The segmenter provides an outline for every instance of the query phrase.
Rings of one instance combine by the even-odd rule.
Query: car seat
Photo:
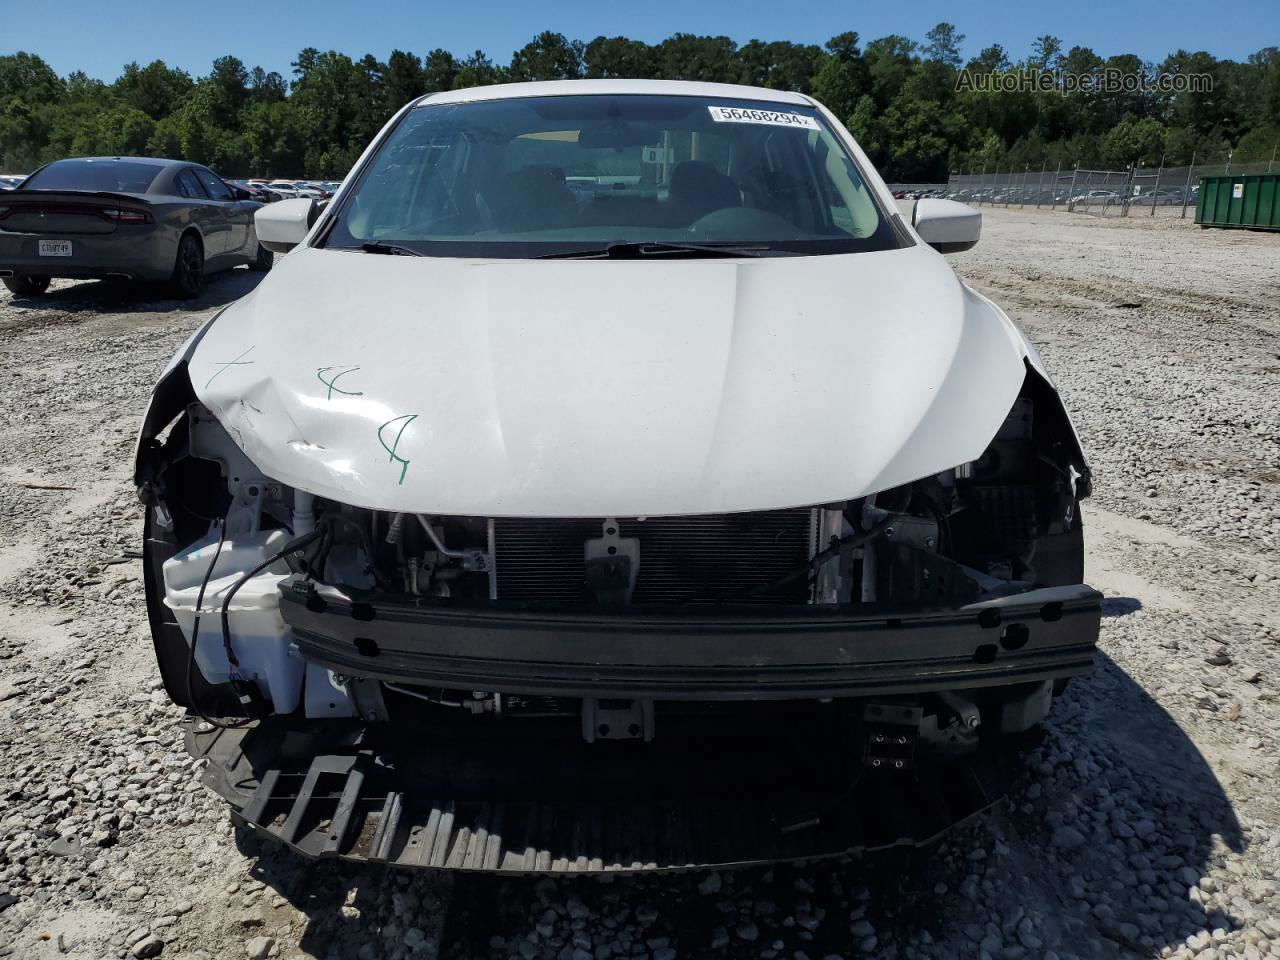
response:
[[[695,221],[712,212],[725,208],[742,206],[741,192],[732,178],[719,172],[713,165],[704,161],[690,160],[680,162],[673,168],[670,187],[670,198],[686,211],[690,222]]]
[[[497,189],[485,195],[485,202],[496,225],[501,229],[519,231],[556,228],[568,225],[572,220],[577,202],[576,196],[566,184],[563,168],[542,164],[527,166],[513,172],[502,179]]]

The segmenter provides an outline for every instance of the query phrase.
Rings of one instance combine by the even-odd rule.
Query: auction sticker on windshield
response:
[[[709,106],[708,109],[713,120],[719,122],[751,123],[805,128],[815,130],[820,129],[818,122],[812,117],[791,113],[757,109],[721,106]]]

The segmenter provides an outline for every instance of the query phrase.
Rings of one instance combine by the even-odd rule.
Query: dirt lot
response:
[[[990,957],[999,960],[1115,956],[1280,957],[1280,348],[1280,235],[1205,231],[1165,218],[1097,221],[1056,212],[986,211],[986,237],[975,251],[952,258],[960,273],[1019,319],[1059,381],[1093,461],[1096,495],[1086,506],[1090,581],[1108,595],[1097,673],[1067,689],[1009,800],[919,856],[608,882],[499,881],[305,864],[233,833],[221,804],[206,796],[178,741],[176,712],[160,692],[141,605],[138,508],[128,481],[133,439],[150,385],[172,352],[202,319],[258,281],[242,270],[215,279],[200,302],[181,306],[96,284],[61,284],[41,300],[0,297],[0,752],[0,957],[200,957],[540,957],[593,960],[627,957]]]

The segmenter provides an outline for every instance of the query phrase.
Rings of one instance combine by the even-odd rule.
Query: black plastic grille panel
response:
[[[805,859],[896,847],[922,846],[993,803],[1022,765],[1015,754],[983,752],[960,764],[902,774],[850,776],[851,757],[824,743],[809,757],[801,756],[785,781],[772,779],[773,763],[748,775],[742,742],[720,742],[733,757],[719,766],[713,760],[677,776],[645,758],[648,750],[593,750],[576,757],[531,742],[484,745],[474,737],[460,750],[454,736],[435,740],[444,756],[412,749],[380,748],[372,731],[289,729],[287,718],[273,718],[263,726],[198,732],[194,720],[187,724],[186,745],[191,756],[209,759],[201,780],[231,803],[233,820],[310,858],[335,858],[400,866],[516,874],[659,872]],[[728,778],[723,788],[712,788],[716,774]],[[567,772],[573,789],[560,785]]]

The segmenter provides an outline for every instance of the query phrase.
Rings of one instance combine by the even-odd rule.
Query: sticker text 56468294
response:
[[[817,130],[820,126],[815,118],[794,113],[759,109],[722,106],[708,106],[713,121],[773,125]]]

